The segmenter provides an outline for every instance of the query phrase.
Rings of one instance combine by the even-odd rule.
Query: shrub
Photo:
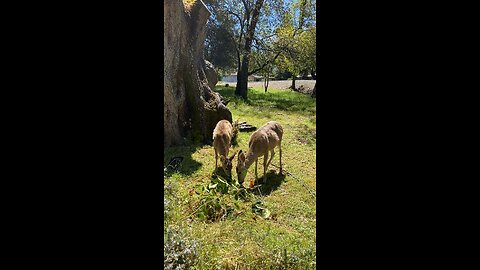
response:
[[[164,185],[164,264],[164,269],[187,269],[196,264],[198,256],[197,251],[197,241],[188,238],[178,225],[168,225],[172,222],[169,214],[174,210],[174,205],[177,199],[175,195],[175,187],[173,183],[168,183]]]
[[[187,238],[183,232],[177,228],[170,226],[164,232],[164,269],[172,270],[175,269],[187,269],[191,267],[197,263],[198,259],[198,255],[197,250],[198,246],[197,241]]]
[[[214,180],[207,186],[201,185],[197,187],[198,202],[197,207],[197,216],[202,220],[216,222],[214,221],[222,220],[234,213],[234,209],[239,209],[238,204],[228,196],[222,196],[226,194],[233,192],[232,189],[238,190],[238,188],[231,184],[218,178]]]

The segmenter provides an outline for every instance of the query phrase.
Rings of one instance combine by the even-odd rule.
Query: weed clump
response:
[[[187,269],[198,263],[198,245],[196,240],[190,239],[178,225],[170,225],[172,217],[169,215],[174,209],[174,204],[176,200],[174,183],[164,184],[164,228],[164,269]]]
[[[236,182],[232,183],[225,181],[219,177],[212,180],[212,182],[207,185],[197,185],[196,189],[190,192],[190,196],[194,196],[196,203],[189,205],[190,211],[197,216],[200,220],[214,222],[225,219],[232,216],[237,216],[241,213],[239,203],[240,201],[247,202],[255,201],[252,205],[252,212],[266,219],[270,217],[270,211],[265,206],[265,202],[260,198],[256,196],[245,188],[241,186]]]
[[[180,229],[173,227],[168,227],[164,233],[164,269],[172,270],[175,269],[187,269],[191,267],[197,263],[198,259],[198,251],[197,253],[198,246],[197,241],[189,239]]]
[[[218,177],[211,182],[210,184],[197,186],[195,193],[198,201],[195,207],[197,216],[200,220],[213,222],[225,219],[233,214],[239,207],[237,203],[229,196],[224,196],[235,192],[240,189],[233,184],[227,182]]]

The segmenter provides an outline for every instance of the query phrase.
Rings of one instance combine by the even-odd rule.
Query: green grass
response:
[[[261,197],[272,214],[271,219],[264,219],[251,212],[252,202],[239,201],[239,209],[236,215],[217,222],[204,222],[195,217],[187,218],[192,211],[189,206],[196,201],[189,193],[196,185],[210,183],[215,167],[214,149],[211,145],[193,145],[164,148],[164,165],[171,157],[180,155],[185,158],[179,171],[164,181],[175,184],[176,204],[169,217],[168,222],[184,228],[189,236],[199,242],[199,260],[196,269],[314,269],[316,258],[316,207],[315,200],[306,188],[315,192],[316,188],[316,103],[310,96],[287,90],[270,90],[266,93],[261,89],[249,89],[248,101],[244,101],[234,96],[234,87],[217,87],[217,91],[226,98],[231,100],[228,106],[232,113],[234,120],[244,121],[258,128],[268,121],[275,120],[283,126],[284,132],[282,144],[282,159],[285,170],[301,180],[301,182],[289,175],[283,176],[278,174],[278,169],[270,165],[267,182],[255,194]],[[239,132],[236,145],[230,151],[247,150],[248,141],[252,132]],[[254,164],[249,168],[244,186],[254,179]],[[263,178],[263,158],[259,158],[258,177]],[[277,148],[271,164],[279,165]],[[235,170],[233,170],[234,180],[236,180]],[[237,161],[235,157],[234,168]]]

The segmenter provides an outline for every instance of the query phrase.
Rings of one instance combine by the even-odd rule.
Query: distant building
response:
[[[231,75],[226,75],[222,77],[221,81],[228,82],[237,82],[237,74],[229,74]]]

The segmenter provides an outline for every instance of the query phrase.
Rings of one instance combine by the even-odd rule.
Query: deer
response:
[[[235,153],[230,157],[227,158],[229,150],[233,140],[237,133],[238,129],[236,129],[237,121],[234,123],[234,127],[228,120],[220,120],[217,124],[213,132],[213,143],[215,154],[215,172],[218,167],[218,156],[220,156],[220,159],[223,170],[228,177],[231,177],[232,161],[235,157]]]
[[[255,173],[256,179],[258,178],[257,169],[258,158],[263,155],[264,159],[263,158],[264,171],[263,182],[266,183],[266,171],[274,155],[274,148],[278,146],[280,163],[280,174],[284,173],[283,172],[281,159],[282,159],[281,143],[283,134],[283,128],[278,122],[270,121],[255,131],[251,136],[249,142],[249,147],[246,155],[240,150],[239,150],[236,170],[239,184],[243,183],[248,169],[255,161]],[[270,158],[267,163],[269,152],[271,153]]]

